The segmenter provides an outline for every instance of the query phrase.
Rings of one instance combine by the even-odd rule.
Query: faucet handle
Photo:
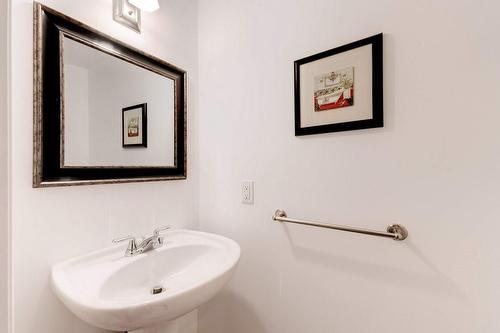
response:
[[[113,243],[118,243],[128,240],[134,240],[135,242],[135,237],[130,235],[128,236],[117,238],[112,240]]]
[[[118,243],[129,240],[128,246],[126,250],[126,256],[130,256],[137,252],[137,247],[136,238],[133,236],[126,236],[124,237],[123,237],[115,239],[112,240],[113,243]]]
[[[159,227],[155,229],[154,228],[153,235],[157,237],[162,231],[167,231],[165,230],[171,229],[171,226],[161,226],[163,227]]]

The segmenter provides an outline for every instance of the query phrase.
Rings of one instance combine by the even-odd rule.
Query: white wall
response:
[[[8,250],[9,246],[8,213],[9,208],[8,197],[8,132],[9,128],[8,123],[8,103],[7,99],[8,75],[8,63],[7,59],[8,53],[8,12],[7,1],[0,1],[0,332],[7,332],[8,326],[8,295],[9,263]]]
[[[84,1],[46,0],[47,4],[131,44],[186,69],[190,75],[189,126],[189,176],[188,181],[41,189],[31,189],[32,134],[32,1],[12,0],[12,157],[13,288],[14,333],[99,332],[72,316],[51,292],[48,283],[50,264],[108,244],[113,235],[148,232],[156,224],[195,227],[199,215],[202,229],[230,236],[242,245],[243,257],[231,286],[201,311],[200,333],[407,332],[495,332],[499,331],[500,279],[498,232],[500,183],[497,87],[500,83],[497,36],[500,4],[493,1],[378,1],[298,0],[200,1],[198,28],[195,1],[162,0],[161,11],[144,16],[142,36],[118,25],[110,19],[111,1],[98,0]],[[297,138],[293,136],[293,60],[382,31],[385,33],[385,128]],[[380,229],[390,222],[406,224],[411,236],[405,243],[297,226],[284,227],[269,220],[275,208],[285,208],[290,215]],[[239,189],[241,179],[255,179],[255,206],[240,204]],[[200,69],[200,110],[197,114],[198,64]]]
[[[12,191],[13,289],[14,333],[51,333],[68,332],[81,333],[100,332],[74,317],[54,295],[49,287],[49,270],[53,263],[108,245],[113,237],[126,234],[146,234],[152,231],[154,225],[170,224],[176,227],[195,227],[197,219],[197,173],[193,172],[197,166],[197,103],[195,94],[189,94],[188,129],[189,133],[188,180],[180,181],[36,189],[31,188],[32,159],[32,0],[12,0],[12,105]],[[134,46],[186,69],[189,74],[189,91],[197,91],[197,9],[195,1],[162,0],[162,6],[158,12],[143,15],[143,33],[140,35],[112,21],[112,2],[102,0],[80,1],[46,0],[46,4]]]
[[[200,228],[232,237],[242,245],[242,260],[230,287],[200,312],[200,333],[249,333],[488,332],[500,331],[500,264],[500,204],[500,143],[499,126],[500,46],[497,35],[500,28],[500,5],[499,1],[297,0],[251,0],[245,1],[201,0],[199,5],[200,75]],[[293,60],[384,31],[385,128],[303,137],[293,137]],[[284,208],[292,216],[381,229],[395,221],[406,225],[411,235],[405,243],[308,227],[280,225],[270,220],[275,208]],[[240,180],[255,179],[255,206],[240,204]]]

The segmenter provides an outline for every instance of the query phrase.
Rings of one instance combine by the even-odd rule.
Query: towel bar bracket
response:
[[[403,226],[399,224],[391,224],[393,225],[389,225],[386,230],[388,233],[392,233],[395,234],[395,240],[399,240],[400,241],[405,239],[408,237],[408,233],[407,229]]]

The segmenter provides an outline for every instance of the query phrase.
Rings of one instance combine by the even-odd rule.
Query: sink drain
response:
[[[156,286],[151,289],[151,293],[154,295],[158,294],[163,293],[166,289],[161,286]]]

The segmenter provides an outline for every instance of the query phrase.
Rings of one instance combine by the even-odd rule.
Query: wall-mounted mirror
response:
[[[186,72],[166,62],[124,44],[89,27],[40,4],[35,3],[35,34],[34,175],[34,187],[180,179],[186,178]]]

